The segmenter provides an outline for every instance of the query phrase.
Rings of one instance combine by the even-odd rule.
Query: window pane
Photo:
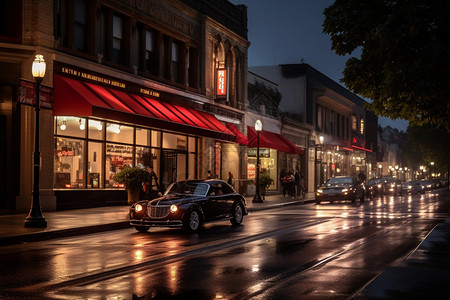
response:
[[[88,130],[88,137],[91,139],[103,139],[103,134],[104,122],[95,120],[89,120],[88,125],[89,123]]]
[[[107,123],[106,132],[106,137],[107,141],[119,142],[124,143],[133,143],[133,127],[122,125],[120,125],[116,123]]]
[[[64,135],[76,137],[84,137],[86,136],[85,125],[86,120],[84,118],[74,117],[63,117],[59,116],[57,117],[56,118],[56,123],[55,127],[57,136],[58,135]]]
[[[161,132],[159,131],[152,130],[151,133],[151,146],[154,147],[160,147],[161,136]]]
[[[174,43],[172,43],[172,61],[174,62],[178,62],[179,58],[179,49],[178,44]]]
[[[136,144],[139,145],[150,146],[150,130],[141,128],[136,128]]]
[[[159,156],[160,150],[156,149],[152,149],[145,147],[136,147],[136,165],[141,164],[146,167],[154,166],[153,167],[153,169],[156,174],[159,174],[160,169],[159,162]]]
[[[76,23],[85,24],[86,24],[86,5],[85,0],[75,0],[74,3],[74,19]]]
[[[152,52],[153,50],[153,36],[152,32],[147,30],[146,33],[146,51],[148,51]]]
[[[188,178],[186,179],[195,179],[197,175],[196,174],[196,169],[197,163],[196,158],[196,154],[189,153],[188,169]]]
[[[54,176],[54,188],[84,188],[84,173],[83,175],[84,164],[83,160],[85,147],[84,141],[75,139],[61,138],[55,138]]]
[[[113,16],[113,37],[118,39],[122,39],[122,20],[121,18],[117,16]]]
[[[196,152],[196,138],[194,137],[189,137],[188,142],[189,142],[188,146],[189,144],[189,150],[187,151],[192,152]]]
[[[106,174],[105,187],[124,187],[116,182],[113,178],[115,174],[121,170],[126,166],[131,166],[133,162],[132,160],[133,154],[133,148],[130,144],[130,146],[114,144],[106,144]]]
[[[103,168],[103,144],[96,142],[89,142],[88,145],[89,152],[88,155],[88,188],[103,188],[103,173],[104,175]]]
[[[163,136],[163,148],[186,150],[187,148],[187,137],[182,135],[178,135],[169,133],[164,133]]]

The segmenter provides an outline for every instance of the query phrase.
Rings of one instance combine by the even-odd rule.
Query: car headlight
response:
[[[323,192],[323,190],[322,189],[318,189],[317,192],[318,193],[322,194]]]
[[[178,207],[176,205],[172,205],[170,206],[170,210],[172,213],[176,213],[178,211]]]
[[[141,212],[143,210],[143,206],[140,204],[136,204],[135,209],[136,212]]]
[[[381,188],[383,186],[380,184],[379,183],[378,188]]]
[[[341,191],[343,192],[348,192],[350,190],[346,188]]]

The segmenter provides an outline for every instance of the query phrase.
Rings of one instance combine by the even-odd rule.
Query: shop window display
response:
[[[106,123],[106,140],[112,142],[129,143],[133,143],[133,127],[114,123]]]
[[[103,131],[104,126],[104,122],[96,120],[89,120],[88,123],[88,138],[91,139],[103,140],[104,138],[104,129]]]
[[[103,143],[97,142],[88,142],[88,152],[89,150],[88,157],[88,178],[87,188],[103,188]]]
[[[84,176],[83,171],[84,167],[84,163],[83,159],[84,155],[85,141],[66,138],[55,138],[55,146],[54,169],[55,174],[54,179],[54,188],[84,188]]]
[[[113,178],[116,173],[120,171],[126,166],[132,166],[133,162],[133,146],[129,145],[125,145],[106,143],[106,176],[105,187],[122,187],[124,186],[116,182]]]
[[[86,120],[85,118],[73,117],[56,117],[55,120],[55,131],[57,135],[62,135],[82,138],[86,136],[86,132],[85,128]]]
[[[277,170],[277,150],[272,149],[268,148],[260,148],[260,163],[261,167],[260,172],[260,176],[269,176],[272,180],[273,184],[268,187],[268,190],[277,190],[277,175],[278,177]],[[256,155],[257,149],[255,148],[248,148],[248,179],[256,181],[256,167],[257,159]]]

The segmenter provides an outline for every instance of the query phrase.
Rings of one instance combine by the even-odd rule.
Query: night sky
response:
[[[330,37],[322,32],[322,24],[324,19],[323,10],[334,2],[333,0],[229,0],[234,4],[243,4],[247,6],[248,22],[248,38],[251,44],[248,53],[248,66],[276,65],[281,64],[292,64],[305,62],[335,81],[341,84],[342,73],[348,56],[338,56],[331,49]],[[395,128],[405,131],[408,125],[408,121],[388,119],[379,117],[379,124],[384,127],[388,125]]]

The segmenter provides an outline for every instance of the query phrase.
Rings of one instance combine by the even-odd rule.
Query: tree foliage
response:
[[[336,0],[334,4],[325,9],[324,16],[323,31],[331,36],[332,48],[338,55],[359,54],[348,59],[341,81],[352,91],[373,101],[367,107],[379,115],[394,119],[398,118],[408,120],[412,125],[431,124],[444,127],[450,132],[450,38],[450,0]]]
[[[442,173],[443,174],[447,172],[450,168],[450,133],[443,128],[437,128],[431,125],[425,125],[421,126],[409,126],[407,130],[408,135],[407,148],[404,149],[404,153],[407,158],[416,163],[415,168],[418,165],[424,164],[430,166],[431,162],[434,162],[433,171]]]

